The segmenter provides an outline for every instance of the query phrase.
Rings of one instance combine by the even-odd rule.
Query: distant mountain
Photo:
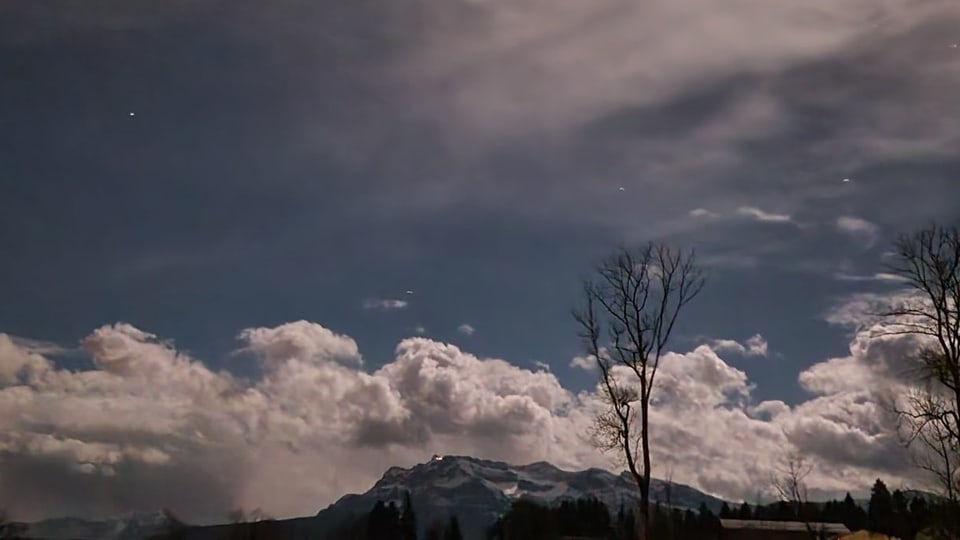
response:
[[[405,492],[409,491],[421,528],[456,514],[465,531],[482,532],[508,510],[513,500],[526,499],[550,506],[557,505],[564,501],[590,497],[602,500],[613,513],[622,505],[633,508],[639,501],[636,486],[628,473],[617,475],[597,468],[574,472],[562,470],[544,461],[521,466],[463,456],[435,456],[427,462],[410,468],[393,467],[387,470],[379,481],[366,493],[346,495],[317,515],[321,519],[339,520],[369,512],[378,500],[402,505]],[[651,483],[651,501],[696,510],[702,503],[716,513],[725,502],[688,486],[654,479]]]
[[[368,514],[378,500],[402,506],[405,493],[410,492],[421,530],[454,514],[459,518],[467,540],[480,539],[487,527],[508,510],[513,501],[525,498],[552,507],[564,501],[592,497],[601,500],[614,513],[622,506],[633,507],[639,502],[636,487],[628,473],[617,475],[597,468],[580,471],[566,471],[544,461],[521,466],[464,456],[435,456],[428,461],[409,468],[391,467],[367,492],[344,496],[312,517],[212,526],[185,526],[167,512],[136,514],[100,521],[65,518],[18,525],[27,528],[24,537],[54,540],[217,540],[244,537],[266,537],[281,540],[317,540],[348,519]],[[689,486],[653,479],[651,483],[651,501],[682,508],[697,509],[703,503],[716,514],[725,502]],[[915,495],[937,498],[929,493],[906,491],[908,498]]]
[[[13,527],[19,536],[47,540],[140,540],[172,532],[185,526],[168,512],[160,511],[151,513],[134,513],[103,520],[90,520],[75,518],[61,518],[49,519],[31,523],[15,523]]]
[[[428,461],[410,468],[392,467],[366,493],[346,495],[313,517],[211,526],[186,526],[167,512],[135,514],[100,521],[71,518],[50,519],[28,524],[17,524],[17,531],[22,537],[49,540],[216,540],[243,537],[267,537],[281,540],[318,539],[348,519],[367,514],[379,500],[403,505],[404,493],[409,492],[422,530],[455,514],[460,521],[467,540],[482,538],[483,532],[508,510],[514,500],[527,499],[546,505],[559,505],[562,501],[591,497],[601,500],[615,513],[621,505],[632,507],[639,503],[636,487],[628,473],[618,475],[596,468],[575,472],[562,470],[547,462],[519,466],[464,456],[435,456]],[[670,484],[654,479],[651,484],[651,501],[697,510],[702,503],[716,513],[724,502],[683,484]]]

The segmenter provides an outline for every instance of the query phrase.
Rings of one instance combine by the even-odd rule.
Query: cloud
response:
[[[593,356],[575,356],[570,362],[569,366],[572,368],[576,368],[588,371],[597,370],[596,361]]]
[[[879,227],[875,224],[861,218],[849,216],[840,216],[836,222],[836,227],[840,232],[865,243],[867,247],[874,245],[879,234]]]
[[[590,371],[598,370],[598,368],[595,355],[585,355],[583,356],[577,356],[571,359],[568,367]],[[608,358],[608,350],[604,347],[600,347],[600,356],[603,358]]]
[[[409,304],[407,300],[391,299],[381,299],[376,298],[372,299],[368,299],[363,302],[363,308],[369,310],[378,310],[385,311],[405,309]]]
[[[52,342],[27,338],[15,336],[7,336],[10,341],[21,350],[40,355],[53,356],[60,357],[75,354],[78,350],[66,348],[58,344]]]
[[[462,334],[468,336],[472,336],[476,331],[474,327],[470,324],[464,323],[457,327],[457,331]]]
[[[690,211],[689,214],[690,216],[700,218],[709,218],[711,219],[720,217],[720,215],[712,211],[702,208],[698,208]]]
[[[757,334],[752,336],[742,343],[735,340],[725,339],[713,341],[712,348],[719,352],[731,352],[745,356],[767,356],[768,350],[768,344],[761,334]]]
[[[841,273],[838,273],[833,276],[838,280],[843,281],[863,282],[864,281],[870,282],[903,283],[909,280],[902,276],[896,274],[881,272],[870,275],[857,275]]]
[[[346,492],[365,491],[388,466],[418,463],[433,453],[461,453],[518,463],[547,460],[564,467],[612,466],[614,457],[600,454],[583,442],[592,416],[602,407],[597,387],[574,394],[546,369],[528,370],[499,359],[477,357],[455,346],[420,337],[401,340],[392,356],[372,371],[361,369],[355,341],[315,323],[299,321],[270,328],[250,328],[240,332],[241,352],[259,357],[264,372],[250,380],[213,370],[146,331],[121,323],[96,329],[82,341],[96,368],[72,372],[0,335],[0,494],[17,488],[18,498],[6,502],[14,514],[29,519],[44,515],[103,514],[168,507],[193,520],[218,520],[232,507],[260,507],[277,516],[310,515]],[[685,353],[670,352],[663,357],[651,411],[655,463],[674,470],[674,479],[731,499],[754,496],[789,449],[805,452],[819,462],[810,486],[830,493],[867,490],[877,476],[901,482],[907,470],[903,455],[888,433],[877,389],[896,383],[897,361],[914,345],[863,331],[852,337],[849,357],[826,360],[801,373],[798,381],[813,397],[792,407],[780,401],[753,402],[754,383],[719,355],[725,350],[762,352],[765,342],[756,336],[742,344],[701,345]],[[631,376],[619,367],[615,373],[629,382]],[[586,359],[574,360],[574,366],[588,367]]]
[[[540,361],[534,361],[534,364],[537,369],[543,371],[547,371],[547,372],[551,371],[551,366],[547,363]]]
[[[678,5],[664,0],[637,4],[622,0],[602,0],[595,2],[525,0],[514,2],[428,3],[425,8],[433,20],[445,21],[426,30],[423,46],[412,50],[404,69],[420,75],[416,89],[430,96],[432,88],[442,85],[448,94],[436,113],[438,117],[451,113],[480,136],[520,131],[549,132],[594,116],[616,103],[651,104],[726,73],[766,73],[841,53],[869,36],[889,35],[913,26],[942,4],[856,1],[840,5],[823,1],[800,5],[771,4],[755,0],[742,0],[721,9],[705,0]],[[760,49],[754,46],[758,39],[769,45]]]
[[[769,213],[755,207],[739,207],[737,210],[738,215],[756,220],[757,221],[775,223],[788,223],[792,221],[791,216],[786,214]]]
[[[248,344],[242,351],[256,352],[267,366],[279,365],[293,358],[318,362],[324,362],[334,359],[360,364],[362,360],[357,344],[351,337],[337,334],[318,324],[300,320],[272,328],[252,328],[243,330],[238,337]]]

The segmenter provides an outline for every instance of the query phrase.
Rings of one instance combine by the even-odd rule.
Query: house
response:
[[[882,534],[863,530],[862,530],[841,536],[838,540],[899,540],[899,539]]]
[[[718,540],[808,540],[815,538],[822,540],[833,540],[850,532],[844,524],[835,523],[773,521],[721,519]]]

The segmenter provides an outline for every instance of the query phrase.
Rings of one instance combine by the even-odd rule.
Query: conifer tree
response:
[[[891,519],[893,512],[893,504],[892,497],[885,484],[879,479],[877,479],[871,491],[871,496],[868,507],[867,526],[872,531],[890,535],[893,534],[891,523]]]
[[[405,492],[403,509],[400,519],[400,540],[417,540],[417,521],[409,491]]]
[[[724,502],[721,507],[719,514],[719,518],[724,519],[733,519],[733,513],[726,502]]]
[[[443,540],[463,540],[463,537],[460,526],[459,521],[456,515],[451,516],[446,529],[444,533]]]
[[[842,518],[842,522],[852,531],[863,530],[866,526],[866,516],[862,508],[858,505],[848,491],[842,503],[842,508],[841,512]]]

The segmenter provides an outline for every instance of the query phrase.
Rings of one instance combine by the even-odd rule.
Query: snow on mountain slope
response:
[[[483,538],[483,533],[497,518],[508,510],[512,501],[523,498],[554,506],[562,501],[590,497],[600,499],[615,513],[622,503],[629,507],[637,503],[636,488],[628,474],[618,475],[599,469],[572,472],[562,470],[546,462],[520,466],[462,456],[436,456],[427,462],[410,468],[391,467],[367,493],[346,495],[314,517],[283,520],[263,524],[271,528],[271,537],[290,539],[321,539],[324,532],[338,525],[345,518],[362,515],[370,511],[378,500],[402,506],[405,493],[409,491],[422,529],[453,514],[458,517],[467,540]],[[69,518],[53,519],[21,525],[27,529],[24,536],[54,540],[144,540],[185,526],[165,511],[148,514],[134,514],[98,521]],[[670,500],[674,506],[696,509],[703,503],[716,512],[724,502],[687,486],[672,484]],[[181,537],[188,540],[209,540],[221,537],[231,525],[200,527],[186,527]],[[651,500],[666,503],[666,483],[654,479],[651,486]]]
[[[370,490],[361,495],[347,495],[320,513],[320,516],[339,516],[368,512],[378,500],[402,505],[404,493],[409,492],[421,525],[425,527],[435,520],[446,519],[452,514],[457,515],[466,529],[482,531],[508,510],[512,501],[523,498],[547,505],[556,505],[565,500],[593,497],[603,501],[613,513],[623,504],[628,507],[635,506],[638,501],[636,486],[627,473],[615,475],[600,468],[574,472],[562,470],[544,461],[521,466],[463,456],[434,456],[431,460],[408,469],[397,467],[389,468]],[[696,510],[703,503],[716,513],[724,502],[685,485],[673,484],[669,488],[671,505]],[[651,484],[651,500],[667,503],[667,483],[654,479]]]

